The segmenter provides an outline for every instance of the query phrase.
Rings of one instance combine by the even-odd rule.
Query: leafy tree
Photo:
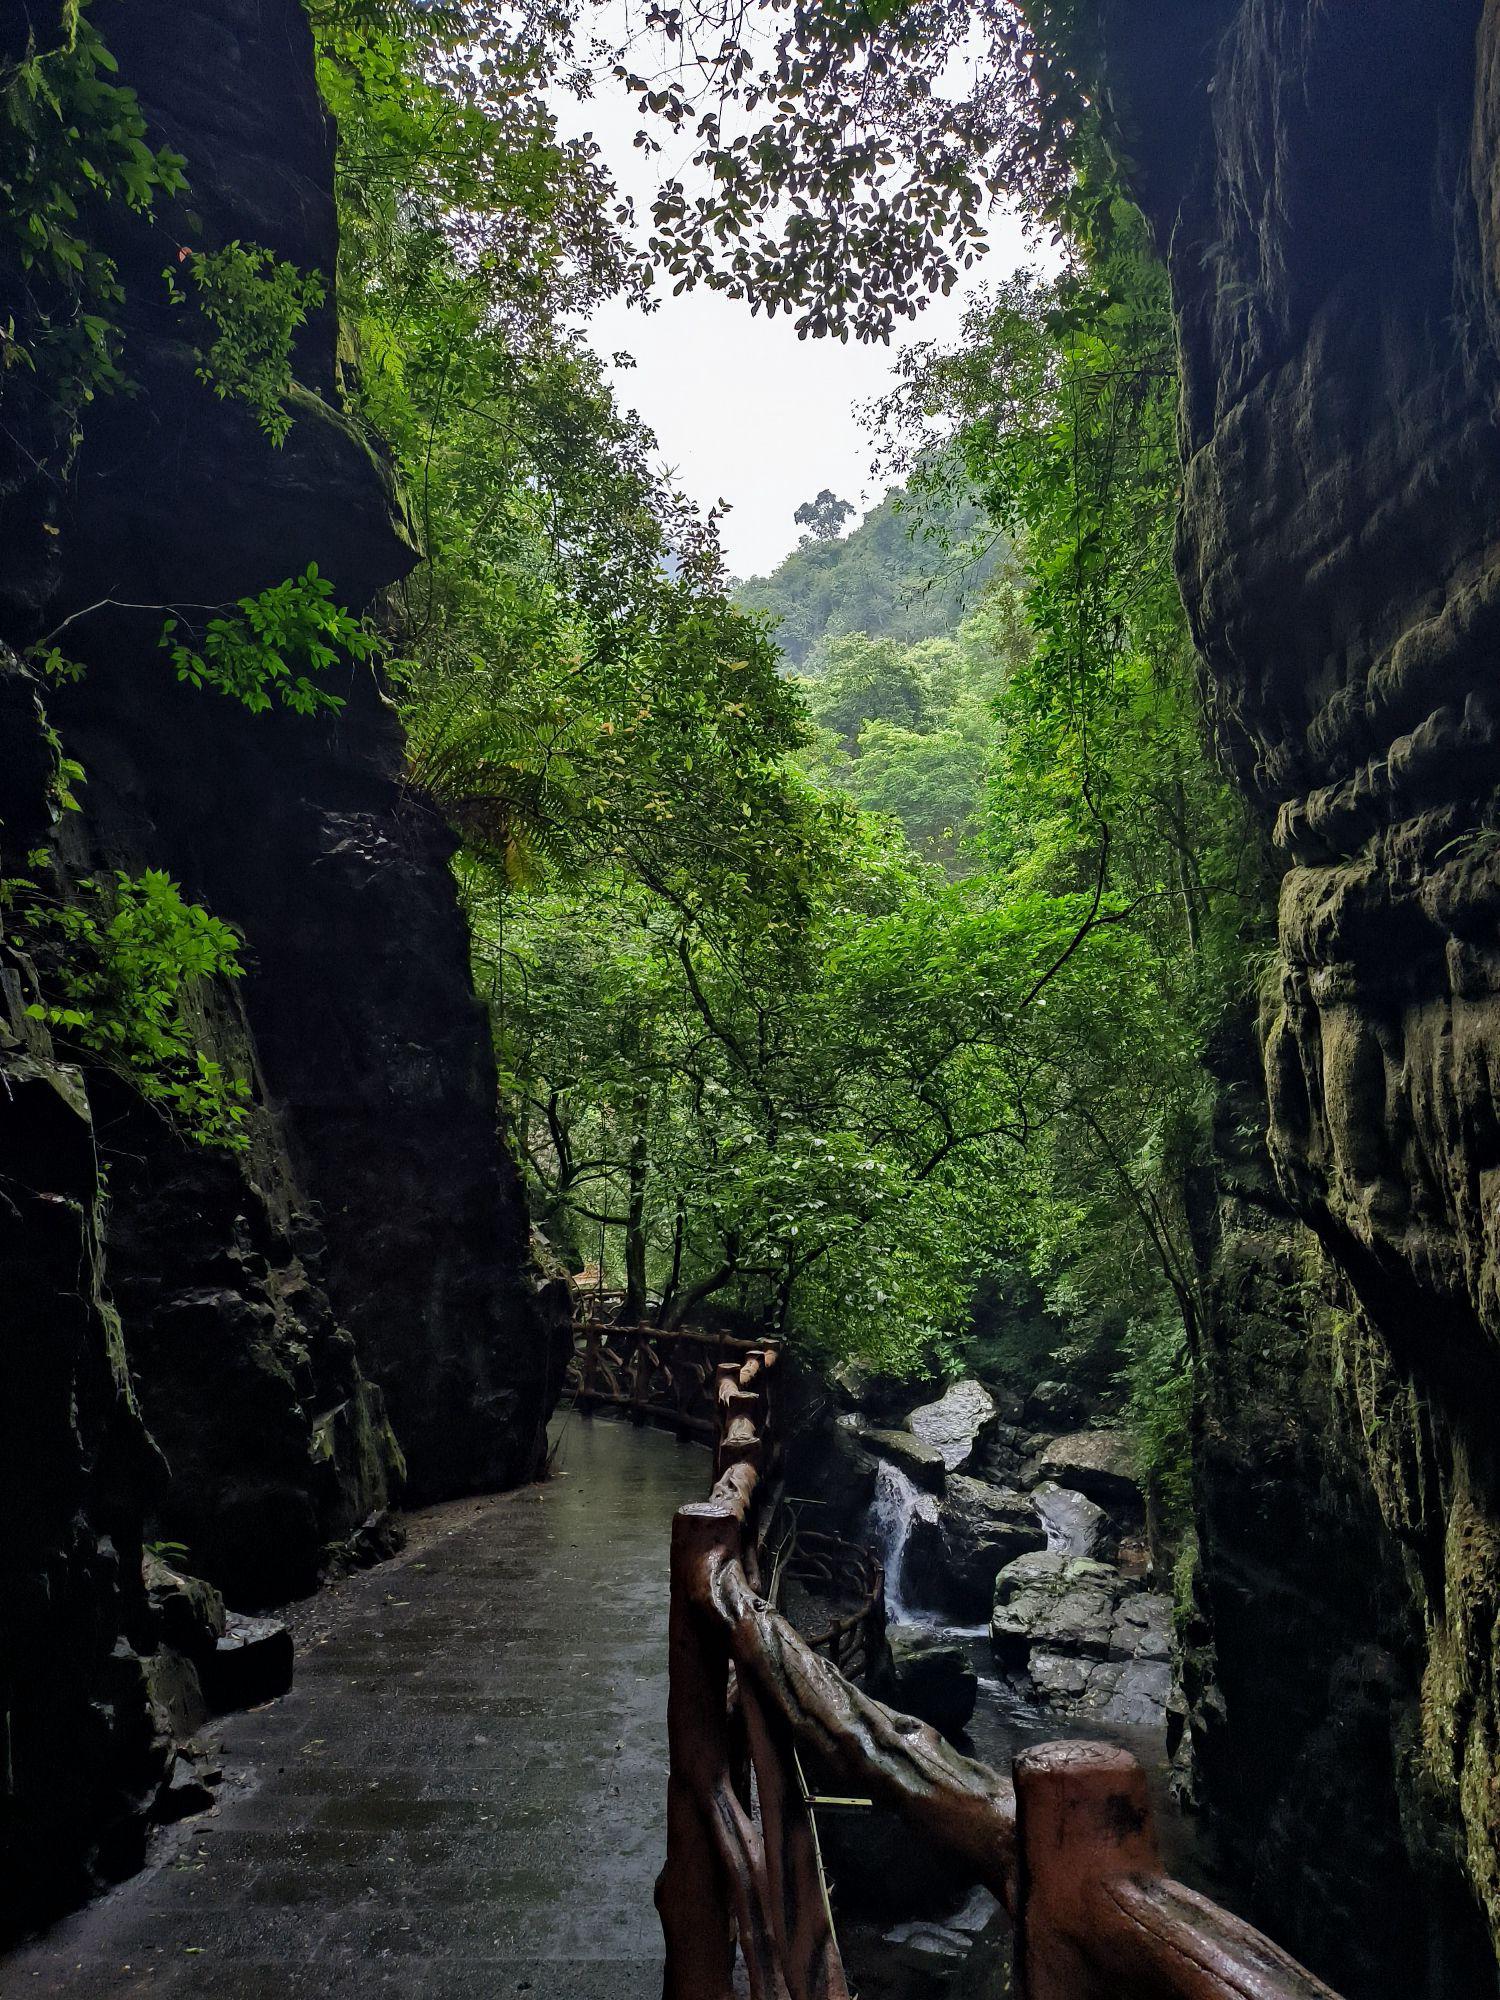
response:
[[[857,633],[909,642],[951,633],[968,607],[979,600],[991,575],[1005,562],[1005,549],[968,497],[926,496],[918,506],[897,488],[868,513],[853,531],[841,539],[803,543],[770,576],[738,584],[733,595],[742,607],[769,615],[776,643],[792,666],[802,669],[821,640]]]
[[[853,746],[867,722],[885,722],[920,732],[931,721],[929,690],[912,648],[905,648],[888,639],[874,639],[864,634],[853,634],[827,642],[810,663],[818,676],[808,684],[811,704],[816,719],[841,739],[847,749]]]
[[[801,546],[805,547],[818,542],[836,540],[841,536],[845,522],[853,517],[855,510],[852,504],[836,496],[830,488],[821,489],[814,500],[802,503],[795,511],[794,522],[807,530],[801,538]]]

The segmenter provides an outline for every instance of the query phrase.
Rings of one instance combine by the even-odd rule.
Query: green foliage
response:
[[[163,272],[173,304],[187,303],[186,282],[202,315],[216,330],[209,347],[195,349],[197,377],[221,399],[233,398],[249,404],[261,429],[275,446],[282,444],[292,425],[286,406],[292,383],[292,351],[297,332],[327,296],[321,273],[305,272],[262,247],[234,240],[211,252],[180,249],[178,265]]]
[[[302,715],[342,709],[344,700],[310,677],[336,665],[341,655],[361,662],[375,652],[377,641],[368,628],[334,601],[332,584],[310,563],[304,573],[239,600],[235,614],[211,618],[193,644],[177,636],[184,626],[180,615],[166,619],[158,643],[168,651],[179,680],[229,696],[253,713],[263,713],[276,704]]]
[[[900,490],[889,494],[846,537],[806,541],[768,577],[738,584],[735,599],[743,608],[770,616],[775,641],[793,667],[808,667],[820,641],[853,634],[892,638],[903,643],[951,633],[969,604],[977,601],[1004,554],[970,500],[910,506]]]
[[[866,723],[892,724],[911,732],[923,732],[931,720],[928,687],[910,648],[903,648],[890,639],[874,639],[861,632],[827,642],[816,655],[817,677],[809,687],[811,709],[818,721],[840,739],[845,749],[852,749]]]
[[[651,257],[677,291],[701,283],[766,310],[796,312],[799,334],[888,339],[898,319],[914,317],[927,295],[949,292],[986,247],[986,215],[998,199],[1018,204],[1030,218],[1070,222],[1079,215],[1077,170],[1097,147],[1098,0],[880,0],[828,0],[817,6],[775,5],[777,31],[767,34],[757,11],[684,0],[657,6],[616,57],[616,73],[636,92],[641,113],[691,145],[692,187],[680,171],[661,184],[652,207]],[[638,143],[661,150],[649,129]]]
[[[19,285],[0,314],[0,398],[51,413],[66,426],[93,395],[125,386],[118,313],[123,297],[116,260],[101,246],[102,223],[111,205],[149,216],[159,199],[184,189],[183,159],[164,148],[152,148],[134,91],[112,81],[117,65],[88,17],[86,2],[60,9],[59,39],[49,48],[29,43],[24,59],[0,70],[0,252],[18,273]]]
[[[202,982],[240,977],[239,938],[199,905],[185,901],[177,885],[161,870],[82,879],[68,898],[45,900],[30,883],[11,883],[6,900],[17,905],[21,938],[36,961],[44,993],[26,1012],[47,1025],[65,1051],[115,1071],[200,1145],[240,1150],[248,1143],[244,1125],[249,1094],[245,1083],[204,1052],[195,1003]]]
[[[1190,1428],[1192,1403],[1190,1358],[1180,1317],[1176,1314],[1131,1325],[1125,1343],[1129,1422],[1137,1443],[1143,1473],[1160,1529],[1175,1544],[1187,1531],[1191,1522]]]

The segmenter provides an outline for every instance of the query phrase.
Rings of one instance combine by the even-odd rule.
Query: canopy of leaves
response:
[[[970,499],[935,496],[913,506],[898,488],[871,509],[849,535],[804,542],[769,576],[736,585],[734,600],[746,609],[768,615],[775,641],[790,664],[801,669],[820,640],[857,634],[911,641],[951,633],[967,606],[977,603],[991,574],[1004,560],[1005,548]]]

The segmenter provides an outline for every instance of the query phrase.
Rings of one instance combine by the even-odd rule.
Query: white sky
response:
[[[648,316],[611,301],[590,327],[590,341],[603,356],[622,350],[636,357],[637,367],[612,373],[621,402],[637,410],[659,438],[662,464],[676,473],[676,483],[704,508],[723,498],[732,508],[720,530],[730,572],[742,577],[769,572],[797,543],[794,509],[826,486],[864,510],[883,497],[869,479],[873,444],[854,416],[854,407],[889,387],[894,349],[797,337],[790,318],[752,317],[749,307],[705,291],[673,297],[665,286],[659,308]],[[639,120],[630,99],[618,87],[601,80],[597,96],[582,105],[568,98],[554,104],[565,134],[593,133],[618,183],[645,216],[662,168],[632,147]],[[1001,277],[1030,258],[1018,223],[1000,213],[991,218],[991,252],[974,276]],[[907,324],[897,341],[946,340],[957,334],[964,299],[957,290]]]

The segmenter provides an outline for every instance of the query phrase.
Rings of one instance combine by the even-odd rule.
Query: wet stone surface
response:
[[[401,2000],[648,2000],[660,1990],[661,1949],[650,1891],[664,1851],[667,1559],[671,1513],[706,1490],[708,1455],[650,1430],[569,1421],[558,1480],[508,1495],[455,1503],[417,1518],[409,1550],[304,1608],[293,1692],[258,1711],[226,1719],[220,1732],[225,1781],[220,1807],[163,1834],[152,1867],[0,1964],[0,1995],[194,1996],[194,2000],[338,2000],[355,1995]]]

